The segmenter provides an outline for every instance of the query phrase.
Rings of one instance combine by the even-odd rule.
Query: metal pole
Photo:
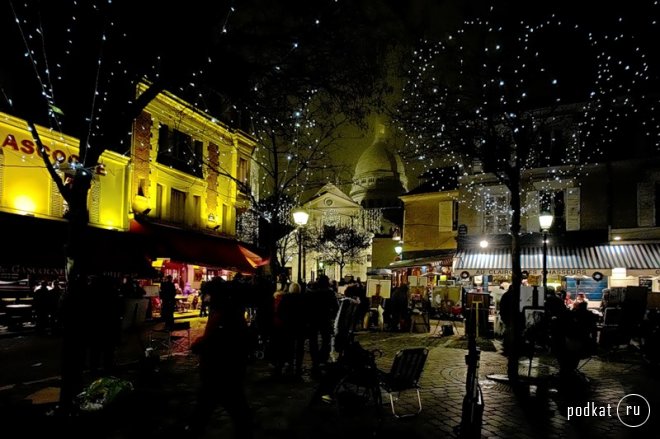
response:
[[[542,273],[543,277],[543,287],[544,291],[543,293],[544,295],[547,289],[547,231],[544,231],[543,234],[543,269]]]
[[[302,272],[303,274],[302,278],[306,283],[306,249],[304,245],[302,246],[303,258],[303,268]]]
[[[298,250],[298,284],[302,286],[301,260],[302,262],[302,241],[301,230],[299,226],[298,231],[298,245],[299,243]]]

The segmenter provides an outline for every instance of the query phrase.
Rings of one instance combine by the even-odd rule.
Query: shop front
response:
[[[603,289],[622,286],[647,286],[650,292],[660,292],[660,244],[605,245],[582,247],[548,247],[546,256],[547,278],[548,285],[564,289],[573,295],[583,291],[591,301],[600,302]],[[478,287],[486,282],[492,286],[511,281],[511,257],[510,248],[501,247],[488,249],[463,249],[458,251],[453,269],[456,276],[464,282]],[[521,252],[521,264],[524,282],[529,285],[542,285],[543,277],[543,249],[539,247],[522,247]]]
[[[67,242],[68,226],[67,221],[46,219],[25,215],[17,215],[0,212],[0,222],[5,231],[3,238],[4,251],[0,253],[0,281],[27,285],[30,290],[40,281],[65,281],[65,246]],[[147,255],[139,251],[140,243],[134,236],[128,233],[89,226],[85,232],[85,268],[89,273],[101,274],[115,278],[120,278],[125,275],[142,278],[152,278],[154,271]]]
[[[130,220],[130,233],[140,237],[143,244],[145,253],[154,261],[153,265],[160,273],[162,277],[169,275],[177,282],[182,290],[188,283],[193,289],[198,289],[203,281],[219,276],[227,280],[231,279],[236,273],[250,275],[255,273],[258,267],[266,265],[269,261],[236,240],[192,230],[187,230],[146,221]]]
[[[390,263],[390,268],[392,271],[392,277],[394,285],[400,285],[404,283],[409,283],[409,277],[425,277],[429,286],[435,286],[452,278],[452,267],[455,249],[442,251],[433,255],[423,257],[406,259],[400,260]]]

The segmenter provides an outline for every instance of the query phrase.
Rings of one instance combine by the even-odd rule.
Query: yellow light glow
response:
[[[152,261],[152,267],[157,268],[161,268],[163,265],[163,263],[170,259],[160,258],[155,259],[157,260]]]
[[[14,207],[22,213],[24,214],[28,213],[32,213],[36,210],[36,206],[33,200],[29,196],[23,195],[19,195],[14,200]]]

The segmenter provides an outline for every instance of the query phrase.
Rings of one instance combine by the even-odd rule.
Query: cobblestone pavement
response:
[[[524,391],[514,391],[508,384],[487,378],[493,374],[504,374],[507,360],[501,355],[498,342],[483,340],[481,357],[480,378],[485,404],[482,431],[482,438],[645,438],[658,437],[658,420],[654,413],[660,405],[658,377],[634,353],[589,360],[581,369],[589,381],[588,385],[573,392],[559,392],[553,388],[556,365],[550,358],[534,358],[530,375],[546,379],[550,387],[524,386]],[[455,437],[454,427],[460,424],[466,373],[464,341],[458,336],[438,338],[423,334],[379,333],[364,332],[357,335],[358,340],[366,349],[380,349],[384,355],[376,360],[380,369],[388,370],[396,352],[403,347],[426,346],[430,351],[421,382],[423,410],[419,417],[395,419],[385,405],[380,415],[368,410],[358,411],[353,415],[341,414],[333,404],[326,404],[313,398],[318,383],[307,374],[297,381],[271,378],[268,361],[255,359],[250,368],[247,391],[255,413],[257,438],[335,438],[339,437],[428,438]],[[32,404],[24,398],[59,386],[59,378],[52,377],[0,387],[0,411],[12,421],[4,424],[27,437],[57,432],[97,438],[171,437],[183,427],[193,407],[198,380],[196,356],[180,352],[160,362],[158,372],[146,370],[133,360],[139,358],[141,346],[126,339],[119,357],[124,364],[118,375],[132,382],[136,388],[127,399],[110,410],[63,419],[46,415],[49,404]],[[651,407],[651,419],[638,429],[623,426],[616,414],[617,403],[627,394],[639,394],[645,396]],[[219,408],[205,437],[216,438],[232,437],[232,428],[228,419]],[[567,417],[569,411],[589,404],[600,406],[612,405],[610,416]],[[416,402],[413,393],[402,398],[401,410],[413,410]],[[191,319],[193,338],[203,330],[205,319]],[[529,361],[522,359],[521,374],[528,374]],[[11,350],[2,348],[3,354],[11,354]]]

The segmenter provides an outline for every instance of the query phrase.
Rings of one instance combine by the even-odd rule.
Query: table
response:
[[[184,312],[189,308],[190,304],[188,301],[189,296],[183,295],[177,295],[175,296],[176,304],[176,311],[179,312]]]
[[[32,304],[10,304],[6,305],[7,317],[8,323],[11,328],[21,328],[24,322],[32,321]]]

